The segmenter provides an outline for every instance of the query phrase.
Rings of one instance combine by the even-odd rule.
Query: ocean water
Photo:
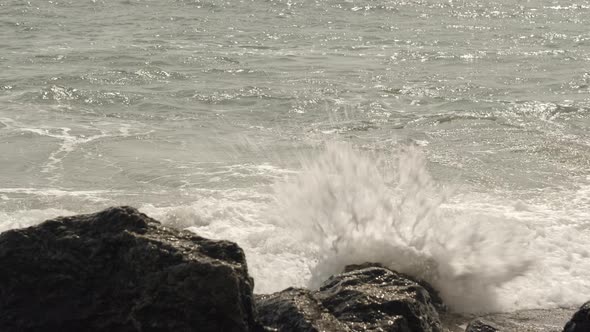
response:
[[[212,0],[30,1],[4,0],[0,4],[0,230],[29,226],[59,215],[93,212],[111,205],[131,205],[173,227],[185,228],[207,237],[233,240],[244,248],[257,293],[274,292],[289,286],[314,287],[347,264],[375,261],[431,281],[455,312],[486,312],[579,305],[590,297],[590,80],[590,1],[301,0],[233,1]]]

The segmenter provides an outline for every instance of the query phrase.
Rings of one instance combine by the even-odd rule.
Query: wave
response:
[[[308,244],[317,248],[316,263],[312,265],[310,287],[316,287],[331,275],[340,272],[345,265],[366,262],[378,262],[391,268],[426,280],[437,288],[445,301],[453,310],[465,312],[502,310],[497,299],[497,288],[529,271],[533,262],[531,255],[522,249],[526,234],[521,226],[498,218],[444,213],[442,206],[450,196],[450,191],[436,185],[426,170],[425,161],[415,148],[404,148],[393,160],[381,159],[370,153],[357,151],[347,144],[329,144],[324,154],[317,159],[305,162],[301,173],[293,179],[276,187],[277,223]]]
[[[9,212],[0,211],[0,220],[3,220],[0,224],[0,232],[3,232],[12,229],[32,226],[40,223],[41,221],[54,218],[60,216],[74,215],[74,212],[62,209],[51,208],[47,209],[34,209]]]
[[[588,222],[590,215],[586,210],[590,200],[590,178],[580,178],[576,190],[545,190],[530,192],[477,193],[468,188],[444,188],[430,176],[425,159],[416,147],[403,147],[391,153],[360,150],[348,144],[331,143],[302,160],[301,169],[294,170],[268,164],[221,165],[190,165],[194,172],[203,172],[204,177],[233,178],[256,176],[267,181],[239,188],[222,186],[217,189],[188,189],[171,199],[169,191],[157,194],[143,191],[129,198],[129,191],[77,191],[31,188],[5,188],[0,191],[0,201],[6,208],[0,212],[0,230],[28,226],[61,214],[88,212],[115,202],[143,203],[142,211],[172,227],[188,229],[204,237],[230,240],[239,244],[246,253],[249,270],[255,281],[257,293],[273,292],[289,287],[314,287],[334,273],[340,272],[345,265],[366,262],[376,262],[425,280],[433,285],[454,312],[490,312],[578,305],[589,298],[590,284],[585,276],[590,264]],[[45,198],[40,200],[47,210],[33,209],[12,211],[22,199],[31,196]],[[268,185],[275,180],[273,191]]]
[[[221,190],[195,195],[193,203],[174,206],[143,206],[141,210],[171,226],[188,229],[204,237],[235,241],[245,250],[250,272],[256,282],[256,293],[270,293],[289,287],[316,287],[331,275],[340,272],[345,265],[366,262],[376,262],[425,280],[433,285],[454,312],[507,312],[516,310],[576,306],[585,301],[590,293],[590,284],[584,276],[590,265],[588,258],[590,254],[585,245],[590,238],[586,231],[589,215],[585,208],[590,200],[590,179],[580,179],[580,188],[576,190],[548,190],[529,192],[477,193],[468,188],[443,188],[429,175],[424,158],[416,147],[404,147],[392,153],[360,151],[348,144],[331,143],[302,160],[301,169],[291,170],[276,167],[260,169],[276,180],[272,191],[265,185],[249,188]]]

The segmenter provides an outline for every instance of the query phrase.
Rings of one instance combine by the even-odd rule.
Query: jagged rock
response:
[[[574,314],[570,320],[565,326],[563,332],[586,332],[590,331],[590,301],[582,305],[578,311]]]
[[[437,310],[437,312],[446,312],[448,309],[442,300],[442,299],[438,293],[431,285],[424,281],[413,277],[409,275],[396,272],[400,277],[413,281],[418,284],[424,288],[428,293],[430,297],[431,302]],[[367,262],[362,264],[353,264],[345,266],[344,272],[350,272],[371,267],[376,267],[388,269],[380,263],[371,263]]]
[[[258,319],[269,327],[275,328],[279,331],[284,332],[307,332],[330,331],[350,331],[346,325],[340,322],[324,308],[313,296],[311,291],[306,289],[289,288],[280,292],[267,295],[258,295],[256,298],[256,305],[258,312]]]
[[[492,323],[479,318],[470,322],[467,327],[465,331],[466,332],[498,332],[499,328],[497,327]]]
[[[253,281],[248,275],[244,252],[236,244],[226,241],[212,241],[188,232],[165,228],[156,221],[130,207],[116,207],[94,214],[58,218],[30,228],[13,230],[0,234],[0,331],[248,331],[256,329],[253,307]]]
[[[337,318],[345,323],[353,330],[364,330],[409,331],[434,332],[442,330],[438,314],[431,300],[430,294],[421,285],[399,273],[381,267],[371,267],[344,273],[330,277],[320,288],[316,296],[329,311]]]
[[[283,331],[384,331],[407,332],[438,332],[442,330],[438,314],[428,291],[419,284],[403,275],[385,268],[369,265],[346,268],[347,272],[333,276],[325,282],[318,291],[310,291],[295,289],[288,289],[278,293],[264,296],[257,300],[257,306],[261,323],[267,326]]]

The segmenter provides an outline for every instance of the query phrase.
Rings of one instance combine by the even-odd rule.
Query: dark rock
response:
[[[590,331],[590,301],[582,305],[578,311],[574,314],[570,320],[565,326],[563,332],[586,332]]]
[[[438,313],[432,303],[430,293],[416,282],[407,278],[403,275],[385,268],[375,267],[370,267],[333,276],[322,285],[316,296],[329,311],[338,319],[344,322],[353,330],[415,331],[428,332],[442,331]]]
[[[333,276],[317,291],[310,291],[291,288],[278,293],[262,296],[256,301],[260,322],[265,325],[281,331],[384,331],[407,332],[438,332],[442,330],[438,314],[428,291],[419,284],[403,275],[385,268],[367,265],[348,267],[347,272]]]
[[[94,214],[58,218],[30,228],[8,231],[0,235],[0,331],[247,331],[256,329],[253,307],[253,281],[248,275],[244,253],[236,244],[226,241],[212,241],[188,232],[165,228],[156,221],[130,207],[116,207]]]
[[[268,295],[258,295],[256,298],[256,305],[258,313],[258,318],[264,325],[274,328],[282,332],[292,332],[343,331],[350,331],[346,325],[340,322],[323,307],[313,296],[311,290],[303,289],[289,288],[280,292]]]
[[[431,301],[433,305],[434,305],[438,312],[446,312],[448,309],[442,300],[439,294],[431,285],[424,281],[408,275],[401,273],[395,272],[400,276],[406,279],[413,281],[417,283],[425,289],[428,293]],[[386,267],[379,263],[365,263],[361,264],[353,264],[345,266],[344,272],[351,272],[357,270],[373,267],[386,268]]]
[[[499,328],[492,323],[479,318],[470,322],[467,327],[465,331],[466,332],[496,332],[500,331]]]

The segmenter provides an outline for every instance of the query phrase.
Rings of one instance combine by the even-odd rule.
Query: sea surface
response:
[[[116,0],[4,0],[0,2],[0,231],[32,225],[59,215],[94,212],[111,205],[131,205],[173,227],[185,228],[207,237],[232,240],[244,248],[257,293],[275,292],[289,286],[314,287],[347,264],[373,260],[432,282],[455,312],[487,312],[576,306],[590,298],[590,1],[440,0],[250,0]]]

